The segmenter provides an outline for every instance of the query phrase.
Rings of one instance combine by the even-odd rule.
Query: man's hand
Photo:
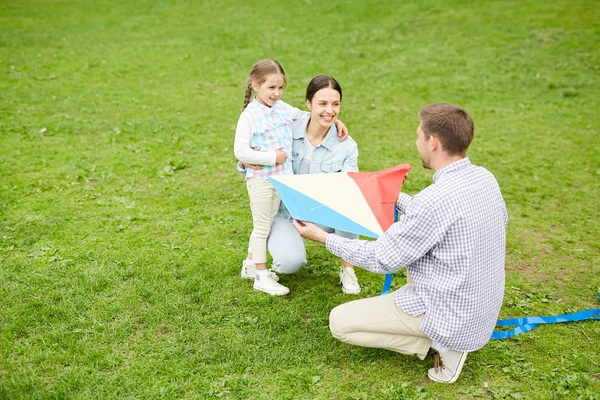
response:
[[[402,192],[400,192],[397,199],[395,204],[397,208],[400,208],[399,201],[400,203],[400,198],[402,194]],[[406,181],[408,178],[408,173],[407,173],[404,178],[402,184],[403,185]]]
[[[293,225],[300,235],[305,238],[311,240],[323,243],[325,243],[328,235],[329,234],[313,223],[296,220],[294,220]]]
[[[348,130],[344,123],[339,120],[335,120],[335,125],[337,129],[340,142],[343,142],[348,136]]]
[[[282,164],[288,157],[286,153],[282,150],[281,149],[277,149],[276,152],[276,164]]]

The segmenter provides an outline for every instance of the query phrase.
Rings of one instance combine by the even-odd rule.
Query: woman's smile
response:
[[[335,115],[321,115],[321,119],[328,123],[332,123],[335,119]]]

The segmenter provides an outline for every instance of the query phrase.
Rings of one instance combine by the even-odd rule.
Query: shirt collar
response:
[[[321,144],[324,147],[331,151],[333,151],[334,148],[339,141],[337,128],[336,128],[335,124],[332,124],[325,138]]]
[[[331,151],[335,146],[338,140],[337,129],[333,123],[326,135],[326,136],[320,144],[320,145],[327,149]],[[294,130],[293,135],[294,139],[306,139],[306,132],[309,121],[310,123],[310,118],[306,118],[299,126],[300,129]]]
[[[310,119],[309,117],[299,121],[298,125],[294,125],[292,130],[293,132],[293,138],[296,139],[304,139],[306,135],[306,130]],[[297,126],[297,129],[294,129],[296,126]]]
[[[445,166],[437,171],[433,176],[433,181],[436,182],[444,176],[450,173],[457,171],[462,170],[472,165],[467,157],[456,161],[455,161],[450,164]]]
[[[274,108],[277,104],[277,102],[272,106],[274,107],[268,107],[259,102],[256,98],[255,96],[252,102],[253,103],[253,107],[260,111],[263,115],[269,116],[274,112]]]

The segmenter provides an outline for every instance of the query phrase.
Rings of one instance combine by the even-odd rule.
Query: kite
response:
[[[269,177],[284,204],[294,219],[316,223],[336,229],[369,237],[376,238],[383,234],[394,222],[394,208],[403,183],[411,167],[407,164],[403,164],[383,170],[374,172],[346,172],[322,174],[284,175]]]
[[[346,172],[322,174],[283,175],[269,177],[284,204],[294,219],[316,223],[340,230],[373,238],[377,238],[387,230],[393,223],[398,221],[398,211],[396,204],[403,183],[410,169],[410,165],[403,164],[383,170],[374,172]],[[390,292],[393,274],[386,274],[382,295]]]

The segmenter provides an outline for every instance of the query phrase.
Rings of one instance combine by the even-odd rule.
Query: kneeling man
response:
[[[472,164],[465,155],[473,137],[474,124],[468,113],[460,107],[449,104],[435,104],[424,107],[419,113],[420,124],[417,130],[416,147],[422,159],[422,167],[434,170],[433,183],[413,197],[403,193],[398,197],[398,206],[403,215],[387,232],[375,241],[348,239],[327,233],[313,224],[294,221],[294,225],[303,237],[324,243],[330,252],[355,265],[375,273],[388,274],[407,267],[408,283],[392,294],[349,302],[332,309],[330,316],[330,328],[334,336],[342,341],[359,346],[383,348],[424,359],[430,348],[437,350],[435,367],[429,370],[428,377],[437,382],[452,383],[457,380],[468,353],[482,348],[490,339],[503,301],[505,276],[504,271],[507,216],[506,207],[495,177],[484,168]]]

